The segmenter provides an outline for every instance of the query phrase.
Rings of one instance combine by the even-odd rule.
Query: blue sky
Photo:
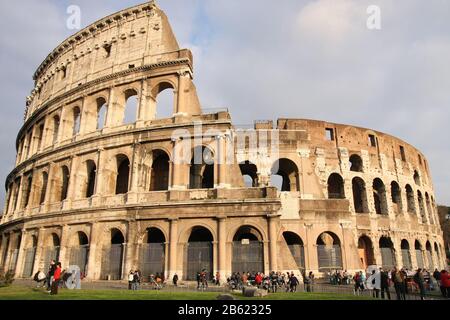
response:
[[[228,107],[236,124],[251,124],[253,120],[274,119],[280,117],[311,118],[368,127],[400,137],[423,151],[428,159],[431,167],[438,203],[450,204],[450,170],[447,162],[450,156],[448,123],[450,119],[450,0],[284,0],[280,1],[258,0],[159,0],[158,4],[166,12],[181,46],[190,48],[194,52],[196,84],[202,104],[205,108]],[[22,124],[26,98],[33,86],[32,75],[39,64],[59,43],[75,31],[66,29],[67,7],[72,4],[81,6],[82,27],[126,7],[141,3],[143,1],[85,0],[23,0],[19,2],[0,1],[0,85],[3,103],[0,109],[0,179],[2,183],[14,166],[16,134]],[[366,29],[367,11],[369,4],[381,7],[382,29],[375,31]],[[4,187],[0,191],[0,204],[3,205]]]

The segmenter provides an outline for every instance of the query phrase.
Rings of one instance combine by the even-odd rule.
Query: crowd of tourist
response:
[[[235,272],[227,279],[227,283],[230,288],[239,290],[246,286],[252,286],[272,292],[274,293],[279,291],[292,292],[297,292],[298,287],[303,279],[304,290],[312,293],[314,285],[314,275],[311,271],[307,275],[304,273],[295,275],[294,272],[287,273],[271,271],[268,275],[261,272],[242,272],[244,273]]]
[[[65,271],[62,270],[62,266],[60,262],[56,262],[55,260],[51,260],[46,275],[39,269],[34,276],[34,280],[37,284],[37,287],[46,287],[48,293],[52,295],[58,294],[58,288],[62,285],[62,281],[61,281],[64,277]]]
[[[424,300],[428,291],[440,289],[441,293],[444,298],[450,298],[450,274],[445,270],[439,271],[437,268],[432,274],[425,269],[420,268],[413,272],[405,268],[399,269],[394,267],[393,269],[381,268],[374,270],[369,274],[362,271],[358,272],[352,277],[354,285],[354,293],[359,294],[366,290],[371,290],[374,298],[391,299],[390,288],[393,286],[398,300],[406,300],[406,294],[418,292],[422,301]],[[332,276],[340,280],[339,271]]]

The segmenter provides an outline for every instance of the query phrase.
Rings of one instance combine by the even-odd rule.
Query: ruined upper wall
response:
[[[25,119],[27,119],[45,102],[72,89],[110,74],[155,63],[179,59],[179,46],[165,14],[152,1],[134,7],[117,12],[90,25],[64,41],[47,57],[34,74],[35,86],[27,100],[27,109]],[[192,55],[188,53],[183,55],[192,61]]]

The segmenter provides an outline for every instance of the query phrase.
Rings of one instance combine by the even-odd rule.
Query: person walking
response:
[[[215,281],[216,286],[220,286],[220,273],[218,272],[216,272]]]
[[[394,268],[392,272],[391,271],[392,280],[394,284],[394,288],[396,293],[397,299],[398,300],[406,300],[406,294],[404,286],[404,277],[402,272],[395,267]]]
[[[132,290],[133,288],[134,273],[131,269],[128,276],[128,290]]]
[[[56,265],[53,276],[53,280],[51,286],[51,290],[50,294],[53,295],[57,295],[58,293],[59,284],[61,277],[61,264],[59,261]]]
[[[50,292],[51,290],[51,286],[53,281],[54,273],[56,268],[56,264],[55,260],[51,260],[48,268],[47,275],[47,281],[46,279],[47,287],[47,291]]]
[[[384,299],[385,299],[385,292],[388,299],[388,300],[392,300],[391,299],[389,288],[389,275],[387,271],[382,269],[380,269],[380,280],[381,294],[381,298]]]
[[[176,286],[177,286],[177,285],[179,278],[177,274],[175,273],[172,280],[173,281],[173,285]]]
[[[299,281],[295,275],[293,274],[295,273],[291,273],[291,275],[289,279],[289,282],[290,292],[295,292],[297,291],[297,287],[299,283]]]
[[[421,300],[425,300],[425,293],[426,295],[425,288],[425,282],[423,273],[421,268],[419,268],[415,274],[413,278],[414,282],[418,285],[420,293],[420,296]]]
[[[446,270],[442,270],[440,274],[440,287],[442,295],[446,298],[450,298],[450,274]]]

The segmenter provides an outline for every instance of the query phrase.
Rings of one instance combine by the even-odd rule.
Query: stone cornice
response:
[[[158,8],[154,2],[155,1],[148,1],[148,2],[119,11],[95,22],[63,41],[59,46],[50,53],[37,69],[33,77],[36,81],[47,69],[50,64],[67,50],[71,49],[76,44],[104,29],[109,27],[113,23],[117,22],[128,17],[136,14],[140,12],[150,12]]]
[[[187,58],[182,58],[180,59],[172,60],[155,63],[121,71],[101,77],[81,85],[70,90],[44,103],[41,107],[37,108],[35,112],[28,118],[20,130],[17,136],[16,141],[16,150],[19,146],[19,142],[21,137],[23,133],[27,131],[29,125],[37,118],[50,106],[70,96],[106,81],[113,80],[119,78],[121,78],[133,73],[144,72],[166,67],[175,66],[186,64],[192,69],[191,61]]]

